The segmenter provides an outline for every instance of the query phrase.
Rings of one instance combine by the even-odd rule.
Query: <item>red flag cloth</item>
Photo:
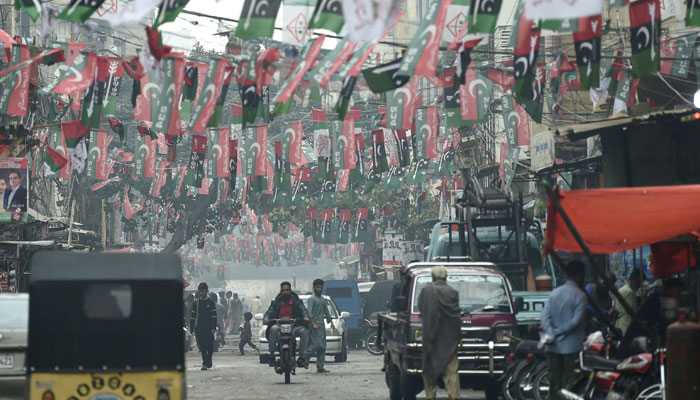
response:
[[[651,251],[650,264],[654,277],[659,278],[664,278],[696,265],[696,260],[692,252],[692,245],[688,243],[656,243],[651,246]]]
[[[579,190],[557,193],[563,208],[590,249],[594,253],[609,253],[638,248],[699,230],[700,226],[700,185],[668,186]],[[582,251],[560,215],[549,200],[548,205],[547,234],[547,246],[546,251],[559,250],[578,252]]]

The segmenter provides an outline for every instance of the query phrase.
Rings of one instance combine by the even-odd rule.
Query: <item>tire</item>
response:
[[[533,377],[532,375],[535,365],[534,363],[526,366],[522,368],[519,375],[515,378],[515,390],[516,398],[520,400],[530,400],[534,398],[532,394],[532,390],[525,390],[526,386],[530,385]]]
[[[532,381],[533,391],[534,396],[535,400],[549,400],[549,390],[548,369],[544,368],[536,374]]]
[[[497,381],[492,380],[486,384],[485,387],[485,396],[486,400],[498,400],[500,395],[501,395],[501,385],[499,385]]]
[[[378,356],[383,354],[383,349],[381,349],[376,345],[377,335],[376,331],[372,333],[367,337],[367,342],[366,346],[369,353],[373,355]]]
[[[282,349],[282,352],[280,356],[280,361],[282,366],[285,370],[285,384],[289,384],[291,379],[291,365],[290,354],[289,349]]]
[[[344,336],[342,347],[341,354],[335,355],[334,358],[335,362],[345,362],[347,361],[348,353],[348,347],[347,338],[348,337]]]
[[[397,366],[390,361],[389,369],[387,368],[386,377],[388,388],[389,386],[390,398],[392,400],[402,400],[402,398],[400,372]]]
[[[418,393],[422,390],[418,385],[417,378],[414,377],[402,372],[400,374],[400,378],[401,392],[403,400],[415,400]]]
[[[505,376],[502,382],[501,389],[504,400],[516,400],[516,394],[515,392],[513,370],[506,376]]]

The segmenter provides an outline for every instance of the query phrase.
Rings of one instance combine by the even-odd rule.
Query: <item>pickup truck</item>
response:
[[[522,298],[513,298],[509,281],[496,265],[486,262],[469,262],[435,263],[412,263],[402,271],[400,296],[395,299],[397,313],[379,313],[378,342],[384,346],[386,379],[392,400],[413,399],[423,390],[422,371],[422,324],[417,302],[420,292],[431,280],[431,268],[436,265],[444,265],[448,271],[447,283],[458,291],[462,313],[462,341],[459,347],[459,373],[462,386],[485,391],[487,400],[496,399],[501,391],[497,381],[504,370],[508,355],[512,350],[511,336],[516,330],[516,314],[522,306]]]

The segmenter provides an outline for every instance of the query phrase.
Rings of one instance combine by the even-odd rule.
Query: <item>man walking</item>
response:
[[[313,283],[313,288],[314,294],[308,299],[308,310],[311,323],[311,328],[309,336],[309,353],[306,358],[308,360],[311,356],[316,355],[316,363],[317,373],[325,373],[329,371],[324,368],[325,363],[326,343],[326,338],[325,321],[328,321],[333,328],[332,319],[328,309],[326,299],[321,295],[324,283],[323,279],[316,279]]]
[[[422,318],[423,343],[422,360],[423,379],[427,399],[435,399],[437,394],[437,380],[441,375],[450,399],[459,399],[460,387],[458,372],[459,363],[458,356],[458,346],[461,335],[461,309],[459,305],[459,293],[454,289],[446,284],[447,272],[445,266],[434,266],[431,271],[432,282],[421,290],[418,300],[418,305]]]
[[[250,310],[251,314],[255,315],[260,312],[261,308],[261,301],[259,296],[257,296],[251,301]],[[258,325],[257,321],[254,320],[253,324],[256,326]]]
[[[304,321],[309,322],[309,317],[308,312],[302,300],[291,289],[291,283],[286,281],[281,283],[280,293],[271,303],[265,314],[263,323],[266,324],[271,320],[287,318],[296,321],[292,331],[293,335],[300,338],[299,357],[296,364],[301,367],[308,368],[308,359],[304,359],[307,352],[309,336],[308,331],[303,324]],[[275,366],[275,359],[274,354],[277,350],[277,343],[280,327],[276,324],[269,327],[268,336],[270,366]]]
[[[200,352],[202,353],[202,371],[212,367],[212,359],[214,340],[214,335],[217,325],[216,303],[208,297],[208,286],[205,282],[201,282],[198,286],[199,296],[195,301],[192,309],[190,321],[190,331],[194,332]]]
[[[229,304],[229,316],[230,320],[229,333],[233,334],[237,334],[241,326],[241,322],[243,314],[243,308],[242,303],[239,299],[237,293],[233,293],[233,298]]]
[[[632,310],[636,310],[639,304],[637,294],[637,292],[641,285],[641,274],[642,274],[638,268],[634,268],[631,273],[625,285],[618,290],[620,294],[631,308]],[[632,316],[626,311],[622,305],[616,302],[615,309],[619,312],[620,316],[616,323],[616,327],[620,329],[623,336],[632,322]]]
[[[215,304],[216,308],[217,320],[218,336],[215,341],[214,351],[218,351],[218,347],[225,345],[225,327],[226,309],[222,304],[218,302],[218,297],[215,293],[211,293],[209,296]]]
[[[557,288],[550,294],[542,314],[542,322],[543,332],[547,335],[545,350],[552,399],[564,398],[559,392],[563,389],[569,389],[574,368],[574,363],[578,354],[582,350],[585,337],[585,316],[588,303],[586,293],[582,290],[585,273],[585,267],[580,261],[571,261],[565,268],[567,279],[565,284]]]

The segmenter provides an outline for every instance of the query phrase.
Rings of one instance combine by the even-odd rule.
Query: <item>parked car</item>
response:
[[[0,318],[0,393],[11,398],[25,398],[26,374],[26,362],[29,304],[29,294],[0,294],[0,310],[2,310]]]
[[[358,347],[362,342],[366,334],[366,325],[363,315],[362,302],[357,282],[353,280],[329,280],[324,283],[323,294],[331,297],[337,305],[340,310],[350,313],[346,324],[348,331],[348,342],[351,347]]]
[[[322,296],[326,299],[329,312],[333,320],[334,328],[326,321],[325,325],[326,333],[326,357],[333,356],[336,362],[343,362],[347,361],[348,334],[346,327],[346,321],[350,314],[346,312],[341,312],[333,300],[328,296]],[[269,362],[269,347],[266,332],[267,326],[263,325],[259,331],[259,337],[260,363],[265,364]],[[303,302],[308,306],[308,300],[312,296],[308,294],[298,295]],[[260,313],[255,315],[256,320],[262,321],[264,314]]]

